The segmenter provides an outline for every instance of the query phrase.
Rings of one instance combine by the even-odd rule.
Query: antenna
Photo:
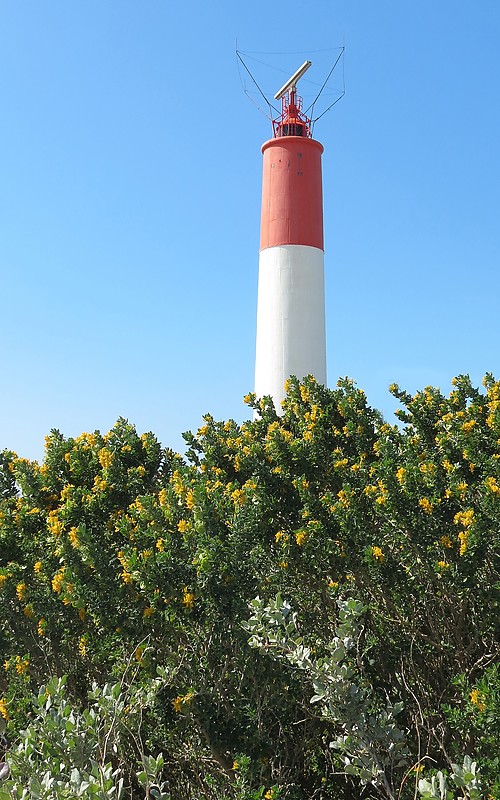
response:
[[[277,100],[281,99],[287,92],[292,91],[296,91],[296,84],[298,81],[305,73],[310,67],[312,63],[311,61],[305,61],[302,65],[289,79],[279,91],[275,94],[274,99]]]
[[[277,118],[272,120],[273,124],[274,137],[289,136],[303,136],[311,138],[311,119],[302,112],[302,98],[297,96],[297,83],[313,63],[307,59],[302,65],[289,79],[279,91],[275,95],[276,100],[281,99],[282,108],[281,115]]]
[[[268,106],[268,113],[260,108],[242,82],[244,92],[257,107],[272,123],[274,137],[289,136],[300,136],[312,139],[314,124],[335,105],[345,94],[345,80],[343,90],[338,92],[339,96],[324,110],[318,115],[314,116],[315,107],[336,67],[343,56],[345,47],[330,49],[339,51],[335,61],[311,104],[303,111],[303,99],[297,95],[297,83],[313,64],[307,59],[274,96],[274,100],[281,100],[281,112],[273,105],[259,85],[243,57],[251,59],[258,64],[273,69],[277,68],[254,57],[261,53],[244,53],[236,49],[237,58],[246,71],[261,97]],[[272,54],[275,55],[291,55],[290,53]],[[314,51],[316,52],[331,52],[329,51]],[[278,116],[272,116],[274,111]]]

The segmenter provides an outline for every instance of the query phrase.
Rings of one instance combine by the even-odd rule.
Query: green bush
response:
[[[483,392],[464,377],[457,378],[449,397],[430,387],[412,396],[392,386],[401,406],[398,425],[390,425],[368,404],[364,393],[346,378],[332,391],[309,380],[290,380],[282,416],[277,415],[270,401],[246,398],[258,417],[245,423],[218,422],[208,415],[198,433],[185,435],[189,448],[185,458],[161,447],[153,434],[140,435],[123,419],[105,436],[98,432],[67,439],[55,430],[48,436],[42,465],[6,451],[0,456],[0,601],[2,609],[0,703],[12,749],[35,712],[31,695],[55,676],[67,675],[66,691],[76,714],[84,714],[93,685],[114,685],[135,670],[131,684],[147,698],[141,707],[139,742],[131,725],[124,732],[123,791],[141,793],[134,780],[141,758],[163,756],[161,776],[173,798],[337,798],[395,793],[411,798],[419,781],[446,780],[447,792],[464,755],[479,762],[484,792],[500,798],[497,745],[500,723],[498,663],[500,562],[500,384],[487,375]],[[346,729],[348,705],[331,706],[330,699],[311,704],[311,671],[327,663],[346,608],[363,608],[344,666],[353,672],[346,685],[358,687],[358,708],[374,738],[379,759],[377,776],[360,774],[360,735]],[[279,592],[292,608],[312,666],[303,669],[286,658],[268,658],[271,647],[253,648],[248,640],[249,603],[259,595],[267,608]],[[401,732],[401,749],[383,754]]]

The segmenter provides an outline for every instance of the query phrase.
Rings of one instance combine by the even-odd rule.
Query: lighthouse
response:
[[[263,168],[256,347],[255,392],[258,398],[270,394],[279,414],[285,393],[285,382],[292,374],[300,379],[310,374],[321,384],[326,384],[326,354],[323,223],[321,158],[324,147],[312,137],[311,121],[302,110],[302,101],[297,92],[297,83],[312,63],[307,60],[274,97],[282,104],[280,117],[273,120],[273,138],[262,144]]]

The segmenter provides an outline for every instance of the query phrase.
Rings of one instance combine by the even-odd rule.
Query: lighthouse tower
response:
[[[312,63],[307,60],[274,97],[282,103],[281,115],[273,121],[273,138],[263,144],[263,178],[258,293],[255,386],[257,398],[270,394],[279,413],[285,393],[285,381],[292,375],[301,379],[311,373],[320,384],[326,384],[326,356],[323,223],[321,161],[323,146],[311,136],[311,121],[301,110],[302,99],[297,95],[297,83]]]

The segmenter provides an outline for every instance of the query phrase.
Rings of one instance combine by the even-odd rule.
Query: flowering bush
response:
[[[243,624],[249,618],[248,603],[258,595],[267,603],[280,592],[300,616],[301,633],[314,665],[326,658],[341,621],[341,603],[357,602],[364,609],[353,652],[359,691],[371,699],[370,719],[380,721],[386,699],[398,707],[397,729],[404,732],[405,758],[384,760],[379,785],[401,786],[402,797],[412,797],[420,779],[432,783],[433,773],[450,774],[466,753],[479,762],[483,786],[494,799],[500,797],[500,768],[495,743],[500,738],[499,637],[500,384],[488,374],[482,391],[461,375],[448,397],[432,387],[411,395],[391,386],[401,405],[398,424],[389,425],[350,380],[343,380],[335,390],[291,379],[280,417],[269,400],[246,399],[259,415],[246,423],[218,422],[208,415],[197,433],[184,435],[189,448],[184,458],[160,446],[153,434],[140,435],[123,419],[107,434],[84,434],[74,439],[51,432],[42,465],[6,451],[0,456],[0,602],[2,606],[0,712],[13,743],[33,712],[32,691],[55,675],[68,674],[67,690],[78,714],[87,707],[90,687],[118,681],[132,668],[146,700],[140,714],[141,747],[130,730],[127,748],[131,761],[164,753],[163,775],[174,798],[348,798],[362,791],[360,775],[346,768],[345,751],[328,745],[346,734],[342,708],[324,715],[311,700],[309,675],[284,659],[270,659],[250,645]],[[161,671],[161,691],[149,691]]]

